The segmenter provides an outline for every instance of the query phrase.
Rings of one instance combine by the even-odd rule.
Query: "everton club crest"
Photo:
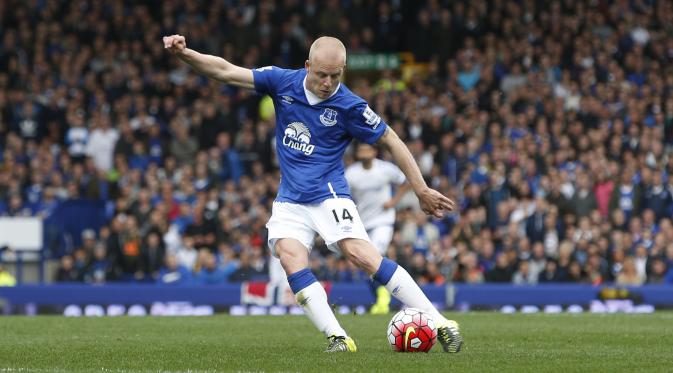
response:
[[[330,127],[330,126],[334,126],[337,122],[336,117],[337,117],[337,113],[334,109],[326,108],[322,114],[320,116],[320,120],[323,125]]]

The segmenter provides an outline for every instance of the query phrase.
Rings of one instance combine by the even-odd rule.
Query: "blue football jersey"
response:
[[[343,197],[350,198],[349,187],[344,175],[343,153],[353,138],[370,144],[376,142],[383,134],[387,125],[379,116],[370,109],[365,101],[350,91],[344,84],[340,84],[333,96],[312,105],[303,86],[306,76],[306,69],[290,70],[269,66],[253,70],[255,90],[262,94],[268,94],[273,100],[276,116],[276,149],[281,171],[281,181],[276,201],[308,204],[319,203],[328,198]]]

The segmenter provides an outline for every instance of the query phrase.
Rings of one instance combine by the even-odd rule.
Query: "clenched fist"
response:
[[[166,49],[171,53],[174,54],[182,53],[186,48],[186,41],[184,36],[180,35],[172,35],[163,37],[164,47]]]

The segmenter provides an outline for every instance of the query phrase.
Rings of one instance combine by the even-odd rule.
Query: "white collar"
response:
[[[311,105],[316,105],[330,98],[335,95],[338,91],[340,87],[340,83],[339,82],[337,87],[331,95],[327,98],[321,98],[316,95],[308,90],[306,87],[306,76],[305,76],[302,83],[302,87],[303,89],[308,102]]]

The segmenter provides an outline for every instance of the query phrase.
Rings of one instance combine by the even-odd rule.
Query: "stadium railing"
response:
[[[292,297],[287,295],[288,290],[269,283],[233,283],[232,284],[205,286],[178,286],[111,284],[105,285],[64,284],[42,285],[24,285],[13,287],[0,287],[0,298],[13,305],[126,304],[150,304],[154,302],[188,302],[199,304],[227,306],[245,304],[250,304],[267,306],[277,304],[290,304]],[[566,284],[550,284],[531,286],[522,286],[507,284],[489,284],[477,285],[451,284],[446,286],[427,285],[422,288],[433,303],[449,308],[465,306],[474,307],[495,307],[505,305],[589,305],[592,301],[611,299],[627,299],[637,303],[645,303],[657,306],[669,307],[673,306],[673,285],[648,285],[637,287],[618,287],[610,285],[599,286]],[[374,300],[367,284],[324,283],[331,304],[352,306],[372,304]]]

